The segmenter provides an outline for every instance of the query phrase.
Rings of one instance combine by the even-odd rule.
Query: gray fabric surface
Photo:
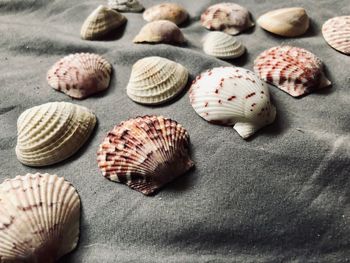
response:
[[[201,39],[207,32],[198,21],[200,14],[208,5],[219,1],[176,1],[186,7],[193,19],[182,29],[189,43],[189,47],[178,47],[167,45],[132,45],[132,40],[144,23],[141,14],[125,13],[128,21],[124,31],[110,41],[84,41],[79,38],[80,28],[84,20],[102,1],[63,0],[59,1],[35,0],[0,0],[0,176],[1,180],[30,172],[48,172],[63,176],[78,189],[82,202],[81,238],[77,249],[60,262],[350,262],[350,191],[350,151],[349,78],[350,58],[330,48],[323,39],[320,30],[324,21],[334,16],[350,14],[349,0],[295,1],[264,0],[234,1],[250,9],[255,21],[259,15],[272,9],[290,6],[304,6],[312,19],[311,28],[305,36],[289,39],[273,36],[257,26],[236,38],[243,41],[249,52],[242,58],[226,62],[206,56],[201,50]],[[146,56],[158,55],[180,62],[189,69],[192,78],[202,71],[215,66],[232,64],[252,69],[254,59],[262,50],[284,43],[306,48],[320,57],[325,63],[328,76],[333,83],[332,88],[297,99],[271,86],[270,90],[277,109],[277,119],[272,125],[261,130],[250,140],[244,142],[232,128],[212,125],[200,118],[191,107],[187,92],[171,103],[160,107],[147,107],[136,104],[127,98],[125,90],[133,63]],[[166,187],[155,197],[147,197],[123,185],[111,182],[103,178],[96,164],[96,150],[108,130],[121,121],[142,114],[160,114],[175,119],[188,129],[191,137],[192,155],[196,168]],[[50,101],[71,101],[92,109],[98,117],[98,127],[84,148],[67,161],[53,166],[38,169],[24,166],[17,161],[14,149],[16,142],[16,120],[24,109]],[[61,57],[74,52],[93,52],[101,54],[113,64],[114,70],[109,91],[82,101],[75,101],[49,87],[46,81],[46,73],[49,67]],[[162,1],[141,1],[147,7]]]

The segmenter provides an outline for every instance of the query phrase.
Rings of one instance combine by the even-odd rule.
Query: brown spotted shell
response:
[[[168,20],[178,25],[182,24],[188,17],[189,16],[187,11],[181,6],[175,3],[163,3],[151,7],[145,10],[143,14],[143,18],[147,21],[149,22],[159,20]]]
[[[113,181],[123,183],[127,185],[131,188],[146,195],[152,194],[169,182],[188,171],[193,165],[189,155],[189,136],[187,132],[180,124],[173,120],[159,116],[145,116],[125,121],[114,127],[107,135],[100,146],[97,153],[97,157],[98,165],[102,172],[103,176]]]
[[[350,55],[350,16],[341,16],[339,17],[335,17],[330,19],[326,21],[322,27],[322,33],[324,38],[331,47],[347,55]]]

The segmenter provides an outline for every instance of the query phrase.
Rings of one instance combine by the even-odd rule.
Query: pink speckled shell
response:
[[[341,17],[336,17],[332,18],[325,22],[322,28],[323,37],[331,47],[347,55],[350,55],[350,16],[339,16]]]

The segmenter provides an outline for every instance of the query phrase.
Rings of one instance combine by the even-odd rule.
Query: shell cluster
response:
[[[143,14],[143,18],[147,21],[149,22],[159,20],[168,20],[178,25],[182,24],[185,20],[187,20],[189,16],[187,11],[181,6],[175,3],[163,3],[151,7],[145,10]]]
[[[322,29],[322,33],[324,38],[329,45],[333,48],[347,55],[350,55],[350,16],[342,16],[338,17],[335,17],[328,20],[323,24]]]
[[[137,0],[108,0],[108,7],[112,9],[114,9],[120,12],[134,12],[139,13],[137,12],[142,12],[144,9],[143,5]]]

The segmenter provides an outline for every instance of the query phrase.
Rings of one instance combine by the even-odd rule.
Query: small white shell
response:
[[[145,10],[143,14],[143,18],[147,21],[149,22],[159,20],[168,20],[178,25],[182,24],[188,17],[189,16],[187,11],[181,6],[175,3],[163,3],[151,7]]]
[[[186,85],[188,78],[188,70],[180,64],[161,57],[148,57],[139,60],[133,65],[131,74],[127,89],[127,94],[133,101],[144,104],[160,104],[172,99],[181,92]]]
[[[144,8],[141,3],[137,0],[108,0],[108,4],[109,8],[114,9],[120,12],[137,12],[135,13],[141,12],[145,9]]]
[[[245,48],[242,43],[238,41],[232,36],[223,32],[215,31],[216,32],[211,32],[204,38],[203,49],[206,54],[219,58],[226,59],[231,59],[239,57],[244,54]]]
[[[330,19],[326,21],[322,27],[322,33],[324,38],[329,45],[333,48],[347,55],[350,55],[350,16],[342,16],[338,17],[335,17]]]
[[[212,69],[199,75],[193,83],[190,90],[190,101],[195,111],[203,118],[209,122],[217,124],[228,125],[234,125],[234,129],[238,132],[241,137],[245,139],[249,137],[261,128],[273,122],[275,118],[276,112],[275,106],[271,105],[269,91],[266,83],[262,81],[252,72],[246,69],[237,67],[221,67]]]

